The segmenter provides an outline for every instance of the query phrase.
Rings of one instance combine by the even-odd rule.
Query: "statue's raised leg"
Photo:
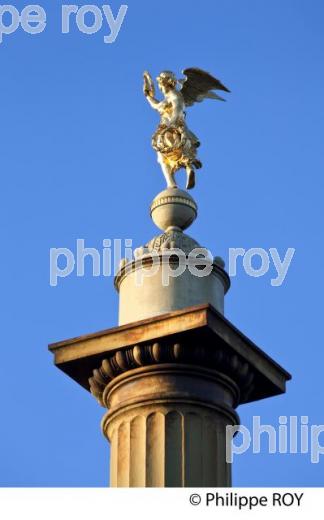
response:
[[[194,188],[195,184],[195,171],[191,165],[186,167],[187,179],[186,189],[190,189]]]
[[[174,172],[172,172],[170,167],[169,166],[165,161],[162,154],[158,151],[158,161],[161,166],[161,168],[166,180],[168,189],[169,188],[177,188],[177,185],[174,178]]]

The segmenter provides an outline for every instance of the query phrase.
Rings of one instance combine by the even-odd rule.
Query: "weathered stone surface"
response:
[[[92,393],[102,406],[108,410],[102,421],[103,432],[111,444],[111,460],[110,477],[111,485],[121,487],[148,486],[231,486],[231,465],[226,462],[226,426],[240,423],[235,409],[238,405],[285,392],[285,382],[290,379],[290,375],[239,331],[210,305],[200,305],[100,332],[50,345],[50,350],[54,353],[56,365]]]
[[[237,373],[243,375],[250,372],[253,381],[249,386],[249,393],[242,392],[240,403],[249,402],[285,392],[285,384],[292,376],[259,348],[210,305],[199,305],[152,318],[68,340],[52,344],[48,347],[55,356],[55,364],[89,391],[90,387],[89,379],[93,377],[93,369],[99,369],[104,359],[108,378],[112,378],[126,370],[141,366],[145,359],[149,359],[149,364],[156,363],[152,350],[154,343],[161,343],[160,352],[169,362],[176,351],[174,345],[179,345],[179,360],[182,355],[184,362],[207,366],[211,365],[215,368],[222,366],[225,372],[234,371],[237,364]],[[126,365],[122,364],[120,356],[124,356]],[[124,353],[116,356],[118,351]]]

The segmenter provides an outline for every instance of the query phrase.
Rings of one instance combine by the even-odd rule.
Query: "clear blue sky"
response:
[[[157,233],[148,215],[149,202],[165,185],[149,141],[158,119],[142,97],[142,70],[149,69],[155,77],[160,70],[171,69],[178,73],[187,66],[203,67],[218,76],[232,91],[226,104],[207,102],[191,109],[187,121],[202,140],[200,156],[204,164],[194,194],[201,210],[190,234],[226,260],[229,247],[276,247],[282,257],[289,246],[297,249],[283,286],[271,287],[273,268],[262,278],[249,278],[240,267],[226,301],[226,317],[294,375],[286,395],[239,407],[242,423],[249,426],[252,415],[260,415],[263,423],[278,425],[279,415],[308,416],[311,424],[323,424],[323,372],[324,352],[320,330],[323,320],[323,239],[324,7],[322,0],[208,0],[198,3],[166,0],[160,2],[128,0],[129,10],[115,44],[103,44],[104,30],[93,36],[85,36],[73,28],[70,35],[60,34],[60,2],[42,1],[48,20],[46,31],[38,36],[28,36],[20,30],[5,39],[0,46],[1,138],[1,319],[2,327],[0,377],[1,390],[0,483],[5,486],[106,486],[108,478],[108,445],[99,428],[103,411],[88,393],[54,367],[46,344],[117,325],[117,298],[111,278],[92,278],[90,263],[83,279],[73,275],[59,282],[56,288],[49,286],[49,249],[62,246],[75,250],[76,238],[84,238],[87,246],[101,248],[103,238],[132,238],[136,247]],[[309,455],[268,455],[264,449],[260,455],[247,454],[234,458],[234,485],[320,486],[324,484],[324,462],[311,464]],[[27,3],[18,1],[15,5],[21,9]],[[114,13],[121,4],[113,2]]]

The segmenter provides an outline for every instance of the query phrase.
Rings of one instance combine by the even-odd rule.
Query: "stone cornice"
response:
[[[102,390],[113,378],[129,369],[161,363],[167,361],[173,363],[182,362],[204,366],[212,362],[212,368],[228,375],[237,381],[248,374],[253,374],[253,382],[247,385],[242,380],[240,403],[249,402],[285,392],[286,382],[292,376],[237,329],[225,318],[211,306],[206,304],[188,308],[91,334],[53,344],[49,347],[55,356],[55,364],[67,374],[89,391],[89,377],[95,394],[99,397]]]

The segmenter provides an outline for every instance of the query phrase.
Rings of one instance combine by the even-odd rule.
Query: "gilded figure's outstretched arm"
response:
[[[149,94],[146,94],[146,98],[151,107],[161,113],[164,111],[166,103],[163,99],[163,101],[159,101]]]

